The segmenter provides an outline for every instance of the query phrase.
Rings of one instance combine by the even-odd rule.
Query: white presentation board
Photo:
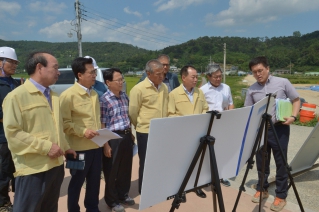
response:
[[[188,116],[157,119],[151,121],[144,171],[139,211],[164,201],[169,197],[176,194],[183,180],[198,147],[200,138],[206,135],[211,114],[201,114]],[[216,139],[214,147],[215,151],[217,164],[220,178],[228,178],[236,176],[250,156],[259,126],[261,121],[261,117],[265,111],[267,102],[267,98],[265,98],[253,106],[221,112],[221,119],[214,119],[211,134]],[[211,182],[211,176],[209,158],[209,150],[207,148],[198,184],[200,186]],[[190,178],[185,190],[193,189],[196,176],[199,160]],[[272,100],[270,106],[273,102],[273,97]]]
[[[317,124],[311,132],[306,140],[295,156],[290,165],[292,169],[291,173],[294,174],[303,171],[312,167],[319,157],[319,121]]]

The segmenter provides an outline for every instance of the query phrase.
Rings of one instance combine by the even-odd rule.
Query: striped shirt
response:
[[[112,131],[123,130],[130,128],[129,111],[128,112],[129,101],[128,97],[125,93],[120,91],[120,97],[115,96],[112,92],[113,91],[108,90],[102,95],[100,99],[101,117],[101,123],[105,124],[106,128]]]

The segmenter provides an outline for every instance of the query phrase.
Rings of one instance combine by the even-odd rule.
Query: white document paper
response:
[[[108,141],[112,139],[115,139],[122,138],[122,137],[115,133],[111,131],[106,128],[102,129],[96,131],[100,134],[98,135],[91,139],[91,140],[99,146],[101,147]]]

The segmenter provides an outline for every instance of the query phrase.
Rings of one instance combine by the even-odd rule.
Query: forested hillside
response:
[[[159,51],[152,51],[139,48],[131,45],[113,42],[98,42],[94,43],[84,42],[82,44],[83,56],[90,55],[96,59],[100,67],[110,67],[115,66],[120,68],[124,71],[133,70],[142,70],[149,59],[156,58],[157,54],[164,53],[170,55],[172,64],[180,67],[187,64],[191,64],[200,69],[205,69],[211,58],[214,62],[222,64],[224,55],[224,42],[227,46],[227,55],[226,60],[228,65],[238,66],[242,70],[248,70],[248,61],[253,57],[261,55],[267,56],[272,70],[277,69],[290,69],[290,65],[293,71],[319,71],[319,31],[303,35],[296,31],[292,36],[267,38],[269,37],[246,38],[238,37],[209,37],[207,36],[192,40],[179,45],[171,46]],[[77,43],[73,42],[65,43],[55,43],[32,41],[8,41],[0,40],[0,46],[9,46],[15,48],[17,52],[20,62],[24,62],[27,53],[33,50],[40,49],[50,50],[57,57],[61,67],[68,66],[77,55]]]
[[[114,66],[119,67],[126,67],[126,61],[130,58],[135,57],[141,55],[152,54],[153,52],[126,44],[114,42],[82,42],[82,48],[83,56],[88,55],[94,57],[100,67],[110,67]],[[28,53],[35,50],[47,50],[53,53],[56,58],[58,59],[60,67],[65,67],[71,64],[71,61],[78,56],[78,47],[77,42],[57,43],[44,42],[34,41],[5,41],[0,39],[0,46],[7,46],[15,48],[18,58],[22,65],[19,66],[19,70],[24,68],[23,65]]]
[[[315,32],[301,36],[295,35],[295,36],[267,38],[269,37],[257,38],[223,37],[201,37],[195,40],[191,40],[183,44],[164,48],[163,53],[168,54],[173,58],[178,58],[177,66],[188,63],[196,65],[198,67],[207,64],[211,56],[214,62],[223,64],[223,44],[226,43],[227,47],[227,64],[231,64],[239,67],[240,69],[247,70],[249,61],[252,57],[263,55],[268,57],[271,68],[280,68],[289,69],[291,64],[293,71],[312,71],[319,70],[319,31],[315,31]]]

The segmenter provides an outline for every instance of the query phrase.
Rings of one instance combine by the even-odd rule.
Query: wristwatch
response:
[[[295,116],[290,116],[294,118],[294,121],[298,120],[297,119],[297,117]]]

